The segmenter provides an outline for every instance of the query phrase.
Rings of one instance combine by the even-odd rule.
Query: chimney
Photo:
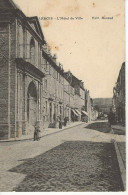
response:
[[[49,49],[47,49],[47,53],[49,57],[51,57],[51,53]]]
[[[55,55],[54,53],[53,58],[53,59],[56,64],[57,57],[56,53]]]
[[[61,67],[62,71],[64,71],[63,66],[61,63]]]
[[[61,62],[60,64],[59,62],[59,67],[62,68]]]
[[[47,54],[47,44],[45,44],[43,45],[43,49]]]

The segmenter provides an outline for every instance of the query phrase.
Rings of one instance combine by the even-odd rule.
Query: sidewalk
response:
[[[123,163],[126,170],[126,143],[124,142],[117,142],[118,148],[120,152],[120,154],[122,158]]]
[[[123,163],[125,168],[126,168],[126,139],[125,142],[121,139],[120,135],[125,135],[125,127],[120,125],[112,125],[111,128],[112,128],[112,132],[115,134],[117,134],[120,139],[120,142],[116,142],[117,144],[118,149]]]
[[[114,134],[125,135],[126,127],[121,125],[112,125],[111,127],[113,130]]]
[[[111,128],[112,128],[112,132],[115,134],[117,134],[120,139],[120,142],[116,142],[115,140],[114,144],[116,152],[119,165],[121,176],[124,188],[125,191],[126,189],[126,140],[125,142],[123,141],[122,140],[120,136],[121,135],[125,135],[125,127],[120,125],[112,125]]]
[[[64,130],[78,126],[82,124],[83,124],[85,123],[80,121],[78,122],[73,122],[69,124],[65,127],[63,125],[62,129],[56,128],[50,128],[42,129],[40,136],[41,138],[51,134],[54,134],[60,132]],[[5,140],[0,140],[0,143],[5,142],[9,142],[20,141],[29,140],[33,140],[34,133],[27,135],[22,135],[22,136],[18,138],[19,137],[13,138],[12,138]]]

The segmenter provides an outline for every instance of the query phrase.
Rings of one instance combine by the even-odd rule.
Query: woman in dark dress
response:
[[[34,137],[34,141],[35,141],[38,140],[36,141],[40,140],[40,127],[38,121],[35,126]]]
[[[60,115],[59,120],[59,129],[62,129],[62,120]]]

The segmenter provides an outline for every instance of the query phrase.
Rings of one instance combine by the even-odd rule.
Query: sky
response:
[[[13,0],[25,14],[27,16],[36,16],[39,18],[42,29],[45,39],[49,45],[51,49],[52,54],[56,53],[58,58],[58,62],[62,63],[65,71],[69,70],[77,77],[84,82],[85,88],[89,90],[92,98],[105,98],[112,97],[113,93],[113,88],[115,84],[122,64],[125,60],[125,38],[124,7],[125,0],[21,0]],[[57,20],[57,17],[69,17],[70,20]],[[44,20],[40,17],[53,17],[53,20]],[[113,19],[101,19],[102,16],[107,17],[113,17]],[[79,20],[74,17],[80,17],[83,18]],[[92,17],[99,17],[99,19],[92,19]],[[75,19],[70,19],[71,17]]]

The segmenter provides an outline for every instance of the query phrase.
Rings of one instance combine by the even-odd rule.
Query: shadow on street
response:
[[[88,129],[94,130],[105,133],[111,133],[111,128],[108,123],[109,122],[95,122],[91,124],[87,125],[89,126],[84,127]]]
[[[112,143],[100,143],[81,141],[70,141],[62,144],[40,155],[30,159],[23,160],[24,162],[16,167],[9,171],[18,173],[25,174],[26,176],[22,182],[18,184],[19,185],[12,190],[22,192],[27,192],[52,191],[56,192],[65,191],[75,191],[73,192],[80,191],[78,192],[87,191],[123,191],[123,188],[118,164],[114,146]]]

